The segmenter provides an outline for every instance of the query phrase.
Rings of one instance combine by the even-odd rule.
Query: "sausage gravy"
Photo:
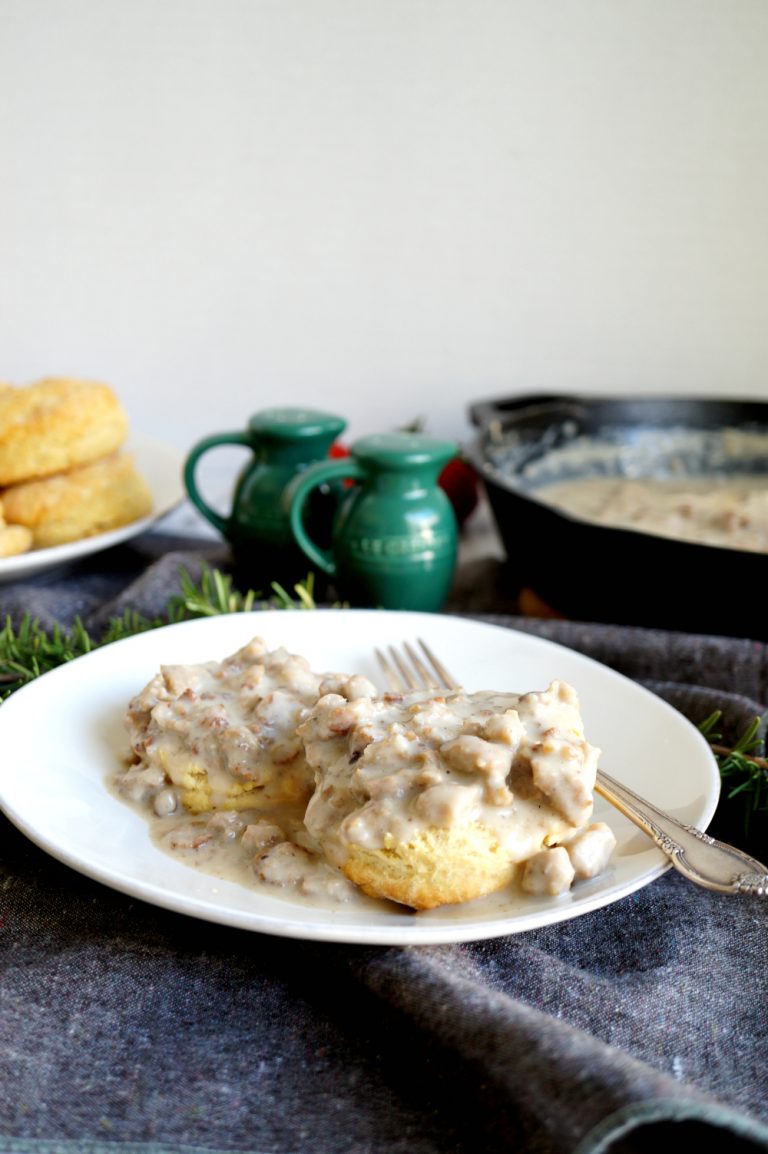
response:
[[[547,484],[531,492],[539,499],[565,512],[600,524],[649,532],[679,540],[762,553],[768,552],[768,475],[751,477],[666,479],[611,477],[592,477]]]
[[[146,815],[153,840],[163,850],[204,871],[307,903],[369,902],[341,870],[346,845],[383,846],[406,839],[416,830],[481,822],[518,864],[520,886],[531,893],[563,893],[576,878],[593,876],[605,868],[616,840],[605,823],[592,823],[593,788],[599,751],[585,740],[575,690],[557,681],[540,693],[413,694],[380,696],[366,678],[339,673],[318,674],[304,658],[254,640],[221,662],[164,666],[129,703],[124,720],[131,752],[110,783],[116,794]]]

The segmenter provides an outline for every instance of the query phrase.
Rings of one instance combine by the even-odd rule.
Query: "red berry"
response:
[[[439,484],[449,498],[453,506],[459,525],[464,523],[477,506],[479,499],[477,474],[470,464],[464,460],[460,455],[450,460],[439,475]]]

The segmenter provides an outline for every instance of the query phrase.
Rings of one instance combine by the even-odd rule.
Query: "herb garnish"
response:
[[[250,611],[258,602],[265,607],[288,609],[314,609],[313,574],[305,582],[294,586],[295,599],[278,583],[272,583],[272,597],[259,600],[261,595],[249,589],[244,595],[233,587],[232,578],[218,570],[203,566],[198,585],[184,569],[180,569],[180,592],[169,599],[164,617],[148,618],[129,608],[124,614],[110,618],[98,640],[91,636],[78,616],[69,629],[57,625],[47,631],[27,612],[16,629],[8,617],[0,631],[0,701],[41,674],[106,644],[162,626],[194,618]]]
[[[726,800],[742,802],[743,811],[743,833],[748,836],[755,815],[768,812],[768,760],[764,756],[764,742],[759,733],[766,718],[758,715],[732,747],[722,743],[722,734],[715,729],[722,716],[722,711],[717,710],[699,724],[698,728],[709,742],[717,761],[721,778],[727,787]]]

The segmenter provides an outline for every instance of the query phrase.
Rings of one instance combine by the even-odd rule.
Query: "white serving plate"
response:
[[[372,647],[422,636],[469,690],[537,691],[556,678],[568,681],[578,691],[588,741],[602,749],[600,764],[614,776],[687,823],[705,828],[715,812],[720,790],[719,770],[707,741],[684,716],[649,691],[599,663],[561,645],[500,626],[447,615],[368,610],[331,609],[310,611],[278,610],[204,618],[164,627],[108,645],[46,674],[15,693],[0,706],[0,807],[17,827],[48,854],[107,886],[166,909],[212,922],[290,938],[397,945],[454,942],[503,936],[562,921],[608,906],[655,880],[669,868],[668,859],[634,826],[597,796],[594,819],[608,821],[618,841],[610,866],[600,877],[574,885],[567,894],[554,898],[531,897],[510,889],[481,901],[416,913],[385,903],[371,903],[363,909],[344,905],[309,905],[205,874],[162,853],[151,841],[145,819],[110,793],[105,782],[128,748],[122,720],[128,702],[163,664],[220,660],[256,636],[305,656],[317,671],[359,672],[380,681]]]

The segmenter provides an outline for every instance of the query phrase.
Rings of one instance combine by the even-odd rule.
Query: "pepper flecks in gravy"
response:
[[[304,658],[255,639],[221,662],[164,666],[128,704],[125,722],[131,753],[111,783],[117,795],[147,816],[153,841],[164,851],[201,870],[298,901],[320,904],[337,902],[368,903],[371,896],[423,908],[481,896],[513,881],[530,894],[564,893],[577,878],[594,876],[605,868],[616,841],[606,824],[592,822],[593,788],[599,751],[585,740],[575,690],[558,680],[539,693],[426,693],[378,696],[374,684],[358,675],[315,673]],[[390,867],[393,850],[406,871],[411,871],[425,843],[432,855],[426,898],[359,876],[361,858]],[[433,884],[454,863],[462,874],[479,878],[458,890]]]

